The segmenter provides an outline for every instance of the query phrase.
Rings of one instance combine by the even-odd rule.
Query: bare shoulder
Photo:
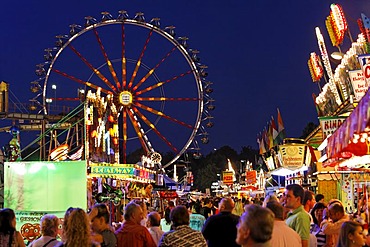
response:
[[[17,246],[20,247],[25,247],[24,241],[22,236],[20,232],[18,231],[16,231],[16,238]]]

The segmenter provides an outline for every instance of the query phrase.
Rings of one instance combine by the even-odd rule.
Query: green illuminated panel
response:
[[[4,182],[4,206],[15,210],[26,211],[64,211],[69,207],[79,207],[85,209],[87,204],[86,169],[86,161],[65,161],[63,162],[11,162],[5,163]]]

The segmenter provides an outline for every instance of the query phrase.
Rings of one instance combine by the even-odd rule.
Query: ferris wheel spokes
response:
[[[112,63],[109,59],[102,42],[98,32],[95,27],[93,30],[96,38],[98,42],[103,55],[108,66],[110,72],[115,82],[118,89],[120,89],[120,83],[118,79],[117,75],[113,67]]]
[[[144,121],[146,125],[152,129],[169,147],[176,153],[178,152],[177,148],[173,146],[171,142],[166,139],[158,130],[153,123],[151,123],[149,119],[138,110],[137,107],[133,107],[134,112]]]
[[[54,68],[51,68],[52,71],[69,79],[77,82],[84,85],[92,88],[96,90],[100,89],[101,91],[102,92],[108,95],[113,93],[96,85],[90,82],[81,80],[81,79],[75,77],[59,70]]]
[[[193,70],[190,70],[185,73],[183,73],[179,75],[165,81],[159,82],[140,91],[136,92],[135,93],[136,96],[152,90],[161,86],[165,84],[180,78],[193,72]]]
[[[147,38],[140,55],[138,60],[136,64],[136,66],[131,77],[130,81],[128,85],[128,89],[132,89],[131,88],[133,84],[134,79],[135,80],[138,70],[141,64],[142,59],[144,55],[146,49],[149,43],[151,37],[153,33],[153,29],[152,27],[149,33]]]
[[[163,117],[176,123],[186,127],[190,129],[191,129],[195,128],[191,125],[174,118],[167,115],[162,112],[156,110],[148,106],[142,104],[138,102],[137,101],[134,105],[147,111],[159,116]]]
[[[123,109],[123,153],[124,155],[123,160],[124,164],[126,164],[127,154],[126,155],[127,145],[127,110],[125,109]]]
[[[68,46],[85,64],[95,73],[93,74],[95,74],[110,88],[115,92],[117,92],[117,90],[101,72],[97,69],[90,63],[88,62],[86,58],[82,56],[82,54],[77,51],[70,43]]]
[[[132,110],[128,110],[127,112],[130,120],[136,132],[140,142],[145,152],[148,153],[151,151],[153,151],[153,149],[140,124],[133,112]]]
[[[122,63],[122,88],[124,89],[126,87],[127,79],[126,80],[127,75],[126,64],[125,47],[125,32],[124,25],[122,22],[121,29],[122,49],[122,53],[121,55]]]
[[[134,98],[138,101],[197,101],[201,99],[197,98],[177,98],[161,97],[136,97],[138,98]]]
[[[175,51],[177,47],[175,46],[163,57],[161,61],[158,62],[156,66],[155,66],[151,69],[149,71],[139,82],[138,84],[134,86],[133,91],[135,91],[149,78],[162,63]]]

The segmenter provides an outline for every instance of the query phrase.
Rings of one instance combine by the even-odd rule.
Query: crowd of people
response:
[[[36,247],[50,247],[54,246],[69,247],[184,247],[192,246],[198,247],[237,247],[241,246],[278,247],[358,247],[370,244],[370,240],[367,236],[367,225],[363,222],[356,220],[356,217],[347,215],[341,202],[336,199],[331,199],[326,205],[323,195],[315,195],[312,191],[304,190],[299,184],[291,184],[286,187],[284,194],[279,197],[272,195],[252,201],[245,199],[227,197],[221,198],[204,198],[200,200],[188,202],[176,206],[173,201],[169,201],[162,216],[159,212],[150,210],[142,200],[133,200],[125,206],[122,223],[117,227],[111,226],[109,208],[103,203],[94,205],[88,212],[80,208],[70,208],[66,210],[61,229],[59,218],[54,215],[47,214],[42,217],[40,224],[42,236],[32,242],[27,246]],[[6,208],[0,211],[0,247],[25,247],[22,236],[16,229],[16,219],[13,209]]]

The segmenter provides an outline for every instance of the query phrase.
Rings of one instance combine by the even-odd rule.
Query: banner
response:
[[[223,174],[223,183],[227,185],[233,184],[233,172],[231,171],[224,171]]]
[[[330,116],[326,117],[319,117],[320,124],[322,131],[324,140],[328,135],[329,135],[334,133],[341,125],[345,120],[348,117],[334,116]]]
[[[368,88],[367,84],[363,75],[363,74],[362,70],[356,70],[352,71],[348,71],[349,75],[351,81],[355,96],[356,101],[360,101],[361,99],[365,94]]]

